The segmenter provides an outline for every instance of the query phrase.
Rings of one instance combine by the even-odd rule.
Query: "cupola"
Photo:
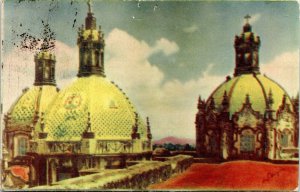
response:
[[[236,55],[236,64],[235,69],[234,76],[237,76],[243,74],[252,74],[250,73],[258,74],[260,73],[259,68],[259,54],[260,40],[259,36],[254,36],[256,35],[252,32],[252,28],[249,22],[250,17],[251,16],[247,15],[245,17],[246,21],[245,25],[243,27],[243,31],[241,35],[239,36],[235,36],[235,40],[234,44]]]

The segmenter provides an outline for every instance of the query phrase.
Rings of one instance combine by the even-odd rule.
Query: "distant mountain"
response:
[[[161,145],[167,143],[178,144],[182,145],[186,144],[195,145],[195,141],[194,139],[182,138],[175,137],[171,136],[168,137],[167,137],[157,140],[153,141],[153,144]]]

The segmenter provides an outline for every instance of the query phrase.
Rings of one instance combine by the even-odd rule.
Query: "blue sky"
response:
[[[208,97],[215,87],[224,80],[225,76],[233,74],[234,64],[234,50],[233,46],[234,36],[241,33],[245,15],[249,13],[252,17],[250,23],[254,32],[260,36],[262,42],[260,50],[260,65],[263,71],[285,87],[289,94],[294,95],[298,92],[299,7],[297,2],[271,2],[257,1],[253,2],[221,1],[145,1],[94,1],[93,3],[93,11],[97,20],[97,24],[102,26],[102,30],[105,34],[106,43],[105,60],[106,72],[109,78],[115,81],[125,90],[139,110],[144,116],[149,115],[156,130],[154,135],[158,138],[172,134],[176,136],[194,137],[194,115],[196,111],[196,102],[199,94]],[[15,88],[16,95],[20,94],[24,86],[32,86],[33,62],[30,58],[35,50],[19,51],[18,46],[22,40],[19,35],[25,32],[40,39],[42,32],[42,20],[49,24],[51,29],[56,35],[57,53],[62,60],[57,60],[57,81],[60,88],[68,84],[76,74],[78,66],[76,55],[77,28],[83,24],[87,9],[85,1],[73,1],[69,0],[61,1],[39,0],[33,1],[5,1],[4,8],[4,58],[8,76],[17,73],[18,78],[4,78],[4,85]],[[7,109],[14,97],[10,97],[5,104]],[[20,59],[21,55],[27,58],[26,62]],[[25,72],[19,69],[29,68]],[[279,70],[288,68],[293,70]],[[24,64],[15,64],[19,61]],[[168,127],[173,127],[173,131]]]

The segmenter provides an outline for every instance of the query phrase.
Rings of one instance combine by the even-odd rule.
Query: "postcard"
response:
[[[1,0],[1,143],[1,190],[149,190],[199,190],[210,191],[269,190],[288,191],[297,190],[299,178],[299,28],[299,4],[295,1],[155,1],[46,0]]]

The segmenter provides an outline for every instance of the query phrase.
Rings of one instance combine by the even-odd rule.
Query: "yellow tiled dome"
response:
[[[45,114],[45,130],[48,134],[48,140],[81,140],[83,132],[86,130],[88,122],[88,114],[90,114],[91,131],[95,133],[95,139],[102,139],[114,140],[123,139],[131,139],[132,127],[135,122],[135,110],[125,94],[113,83],[101,76],[91,75],[92,76],[79,78],[68,87],[60,92]],[[141,134],[141,138],[146,138],[146,127],[140,118],[138,132]]]
[[[33,121],[35,114],[35,112],[38,112],[39,117],[41,113],[45,111],[49,104],[57,94],[57,88],[54,86],[49,86],[45,85],[43,86],[34,86],[30,89],[29,90],[25,90],[24,92],[10,109],[8,113],[11,115],[11,121],[12,125],[16,124],[20,124],[24,125],[25,124],[30,125]]]
[[[224,92],[226,91],[229,101],[229,111],[231,115],[238,111],[242,108],[246,95],[248,94],[254,110],[258,111],[262,114],[264,114],[266,109],[267,98],[270,91],[272,92],[273,103],[272,108],[275,111],[277,111],[282,102],[283,95],[288,95],[284,89],[279,85],[268,77],[258,74],[254,76],[253,74],[242,74],[244,75],[237,76],[221,84],[212,94],[207,101],[209,104],[213,97],[217,109],[221,108],[223,97]],[[286,102],[291,105],[291,101],[288,96]]]

